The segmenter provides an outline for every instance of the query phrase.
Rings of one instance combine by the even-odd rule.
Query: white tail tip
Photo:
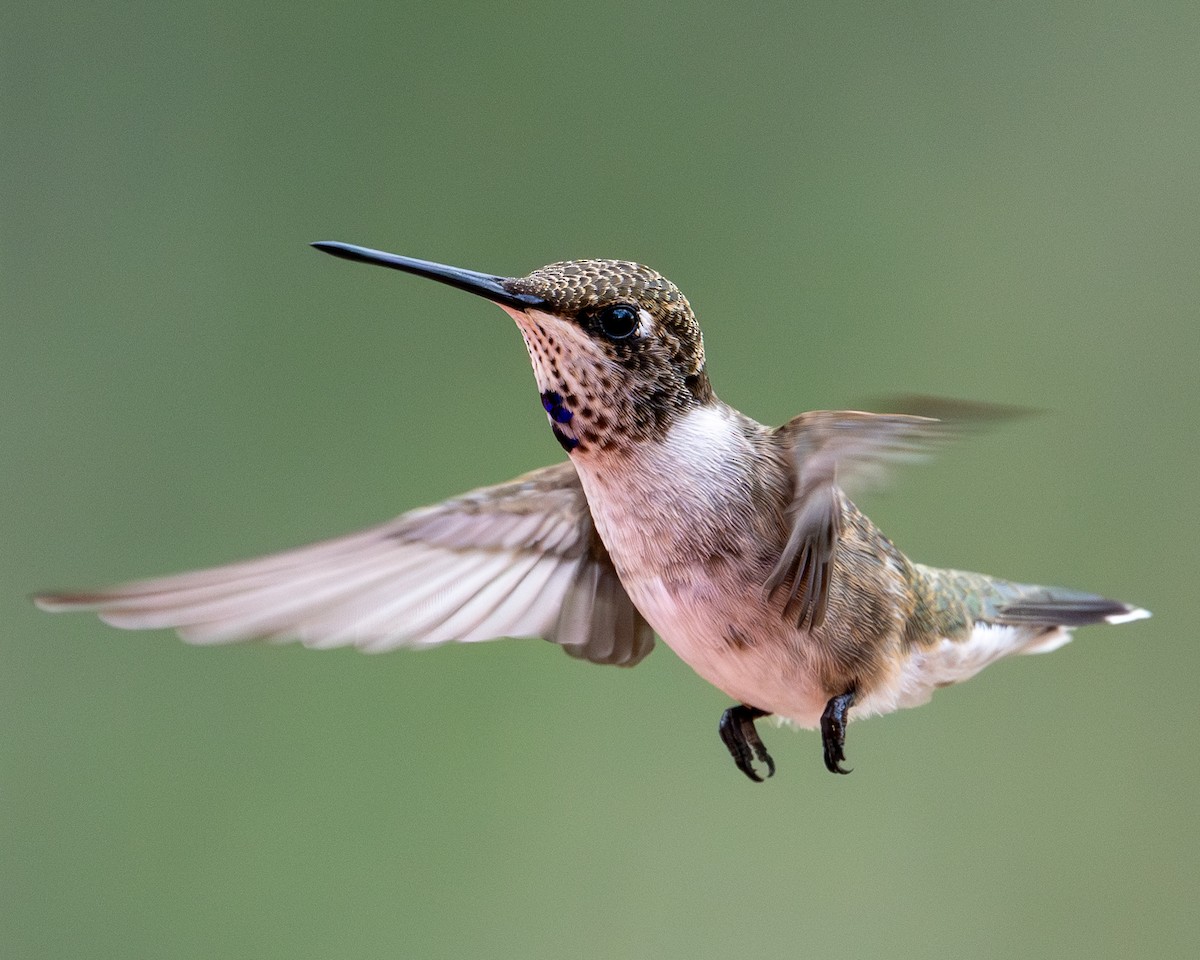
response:
[[[1110,615],[1104,619],[1110,624],[1120,624],[1148,618],[1152,616],[1151,612],[1145,609],[1139,608],[1135,608],[1123,613]]]

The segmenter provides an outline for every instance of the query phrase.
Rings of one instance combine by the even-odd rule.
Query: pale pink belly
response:
[[[703,583],[666,585],[656,577],[625,585],[635,603],[657,633],[697,674],[736,701],[749,704],[805,727],[816,727],[827,702],[827,695],[813,683],[800,648],[796,645],[797,633],[760,602],[756,593],[724,597]]]

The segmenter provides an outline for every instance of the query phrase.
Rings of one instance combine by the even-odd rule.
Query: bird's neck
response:
[[[632,456],[643,446],[663,443],[696,412],[722,408],[704,371],[685,381],[668,382],[622,383],[619,377],[610,378],[592,371],[585,377],[574,376],[572,370],[560,368],[538,378],[541,403],[556,439],[573,458]]]
[[[646,443],[660,442],[694,410],[718,404],[705,368],[702,351],[689,358],[667,356],[659,350],[620,359],[577,325],[537,311],[522,311],[505,307],[517,322],[528,351],[543,408],[558,442],[573,458],[629,452]]]

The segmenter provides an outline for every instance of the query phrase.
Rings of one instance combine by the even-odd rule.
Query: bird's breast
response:
[[[784,467],[729,408],[713,405],[696,408],[676,423],[663,441],[641,446],[621,457],[573,456],[597,529],[632,600],[661,638],[702,677],[734,698],[806,723],[816,722],[825,703],[805,667],[799,632],[766,602],[763,585],[786,539],[785,510],[789,488]]]
[[[743,562],[778,551],[786,537],[783,514],[787,494],[781,466],[771,459],[730,409],[713,403],[695,408],[680,418],[663,439],[641,443],[618,454],[584,453],[573,457],[598,530],[623,579],[683,571],[726,561]]]

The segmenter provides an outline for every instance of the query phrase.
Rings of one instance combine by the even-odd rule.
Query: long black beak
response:
[[[535,295],[509,290],[510,278],[490,275],[470,270],[397,255],[337,241],[319,241],[310,244],[321,251],[345,259],[388,267],[435,280],[485,298],[495,303],[521,310],[548,307],[546,301]]]

